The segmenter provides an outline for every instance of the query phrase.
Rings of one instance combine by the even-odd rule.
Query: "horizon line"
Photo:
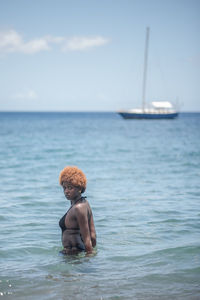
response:
[[[86,110],[82,111],[74,110],[55,110],[0,110],[0,113],[119,113],[118,111],[110,110]],[[180,113],[178,114],[185,113],[200,113],[200,110],[195,111],[193,110],[185,110],[177,113]]]

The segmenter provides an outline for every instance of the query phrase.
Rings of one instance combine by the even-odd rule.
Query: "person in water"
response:
[[[91,208],[87,200],[82,195],[85,191],[87,182],[86,177],[82,171],[76,167],[68,166],[61,171],[59,178],[60,185],[63,187],[64,194],[67,199],[71,201],[71,206],[65,214],[59,221],[59,225],[62,231],[62,243],[64,248],[61,252],[64,254],[77,254],[82,251],[86,251],[87,255],[93,253],[93,249],[96,245],[96,235],[93,217]]]

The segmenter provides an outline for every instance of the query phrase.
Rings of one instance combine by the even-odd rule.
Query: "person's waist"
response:
[[[66,229],[65,229],[63,233],[67,233],[72,234],[80,233],[80,229],[76,228],[78,229],[68,228]]]

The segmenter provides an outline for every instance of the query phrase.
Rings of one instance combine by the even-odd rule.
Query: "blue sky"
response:
[[[200,34],[200,1],[196,0],[64,0],[0,0],[0,80],[1,84],[0,93],[0,111],[114,111],[131,108],[140,107],[142,100],[142,89],[145,35],[146,27],[150,26],[150,36],[146,94],[146,102],[157,100],[178,103],[182,111],[200,111]]]

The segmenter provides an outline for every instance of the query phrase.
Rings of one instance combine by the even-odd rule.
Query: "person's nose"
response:
[[[67,194],[69,193],[69,189],[67,188],[65,188],[64,193]]]

